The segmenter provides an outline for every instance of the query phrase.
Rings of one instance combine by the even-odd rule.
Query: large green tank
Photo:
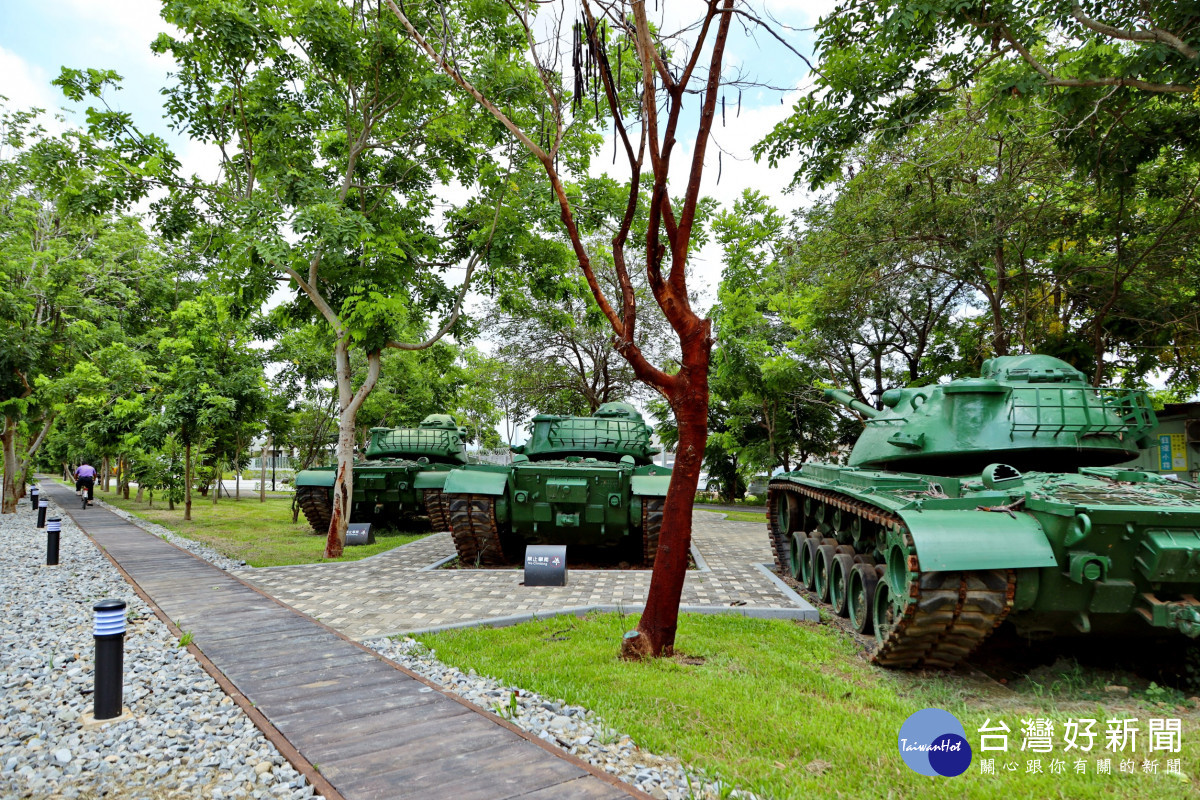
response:
[[[1032,355],[994,358],[984,364],[981,376],[928,387],[889,390],[882,395],[882,412],[831,389],[825,394],[865,416],[866,427],[844,466],[812,464],[773,478],[768,494],[768,526],[778,567],[796,577],[861,633],[874,633],[873,662],[892,668],[951,667],[960,662],[1006,619],[1028,636],[1127,631],[1198,636],[1200,622],[1200,487],[1150,473],[1111,466],[1134,458],[1157,424],[1145,392],[1091,387],[1083,374],[1056,358]]]
[[[512,448],[515,454],[511,465],[472,465],[452,471],[444,487],[456,549],[463,564],[502,565],[521,561],[525,544],[558,544],[626,548],[631,555],[652,566],[656,552],[664,500],[670,480],[670,469],[651,463],[658,450],[649,442],[652,430],[633,407],[624,403],[605,403],[590,417],[539,415],[532,420],[529,443]]]
[[[449,415],[429,415],[415,428],[371,428],[365,460],[354,463],[351,520],[390,523],[427,513],[435,530],[449,530],[449,520],[441,490],[451,469],[467,463],[464,432]],[[313,530],[322,533],[328,531],[332,510],[332,489],[336,475],[336,466],[302,470],[295,478],[297,500]]]

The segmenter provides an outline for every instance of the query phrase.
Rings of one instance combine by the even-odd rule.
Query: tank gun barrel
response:
[[[828,388],[824,390],[824,398],[832,400],[857,412],[870,419],[878,416],[880,411],[867,404],[860,402],[851,395],[846,392],[840,390]]]

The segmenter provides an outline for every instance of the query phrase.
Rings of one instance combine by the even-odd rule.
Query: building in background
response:
[[[1119,466],[1167,475],[1173,475],[1179,479],[1200,483],[1200,403],[1166,404],[1157,415],[1159,424],[1150,446],[1142,450],[1138,459]]]

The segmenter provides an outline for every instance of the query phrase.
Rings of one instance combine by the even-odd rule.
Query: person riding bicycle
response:
[[[87,493],[88,502],[94,501],[94,483],[96,474],[96,470],[85,462],[75,469],[76,488],[77,492],[81,490]]]

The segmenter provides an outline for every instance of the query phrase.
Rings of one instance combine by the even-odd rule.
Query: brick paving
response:
[[[649,570],[570,570],[566,587],[524,587],[522,570],[437,569],[431,567],[455,555],[450,533],[441,532],[361,561],[332,564],[242,569],[233,573],[277,599],[359,641],[380,636],[482,624],[503,624],[566,611],[576,612],[588,609],[641,611],[649,584]],[[764,524],[725,521],[721,515],[697,511],[693,527],[693,551],[700,569],[688,571],[680,606],[687,611],[816,620],[818,612],[768,571],[772,558]]]

